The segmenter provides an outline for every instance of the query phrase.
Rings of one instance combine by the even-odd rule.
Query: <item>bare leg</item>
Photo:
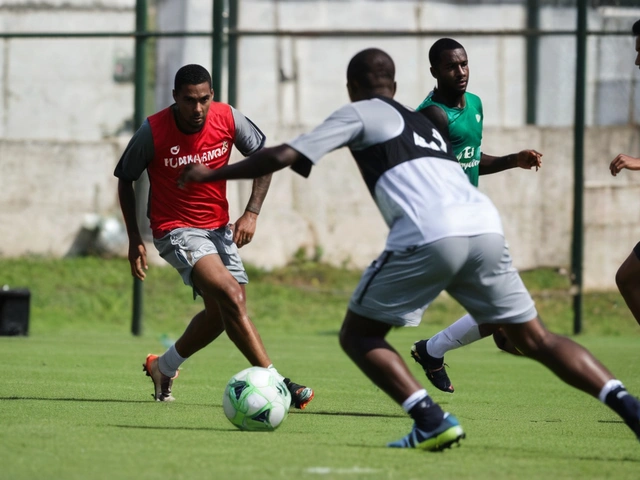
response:
[[[493,339],[497,347],[502,350],[506,352],[517,356],[521,356],[522,354],[512,343],[506,335],[503,329],[494,325],[491,325],[492,329]]]
[[[213,308],[213,301],[217,302],[220,317],[207,315],[207,320],[220,318],[229,337],[252,366],[268,367],[272,364],[256,328],[246,312],[245,288],[237,282],[224,265],[218,255],[207,255],[199,260],[194,267],[192,275],[194,283],[202,293],[205,300],[205,306],[208,312]],[[218,331],[219,327],[214,326],[209,333],[209,337],[205,338],[203,342],[212,337]]]
[[[407,366],[395,349],[386,341],[385,337],[392,326],[359,315],[349,310],[346,315],[340,333],[340,342],[343,349],[351,359],[372,382],[380,388],[402,407],[414,420],[414,427],[408,435],[387,445],[394,448],[422,448],[428,450],[441,450],[459,442],[465,435],[455,416],[444,413],[438,404],[431,399],[421,385],[410,372]]]
[[[158,360],[159,373],[154,382],[165,386],[161,393],[166,397],[171,396],[172,379],[183,361],[212,342],[224,331],[252,366],[273,367],[256,327],[247,315],[245,287],[237,282],[224,265],[218,255],[209,255],[200,259],[195,265],[192,275],[194,284],[204,298],[205,310],[196,314],[180,338]],[[284,381],[292,396],[292,405],[299,409],[304,409],[315,396],[312,389],[283,377],[278,373]]]
[[[224,326],[217,302],[211,299],[205,299],[205,309],[194,316],[182,335],[175,343],[175,347],[179,355],[184,358],[188,358],[215,340],[224,330]]]
[[[597,398],[616,412],[625,422],[640,441],[640,401],[628,393],[623,384],[614,378],[612,374],[587,350],[571,340],[547,331],[538,318],[523,324],[505,325],[504,329],[508,337],[523,354],[538,361],[546,366],[551,370],[561,379],[570,385]]]
[[[616,276],[616,284],[628,307],[638,323],[640,325],[640,260],[634,250],[627,258],[618,269]]]
[[[568,338],[548,332],[537,317],[527,323],[504,325],[502,327],[510,340],[523,354],[541,363],[550,369],[561,379],[568,384],[597,398],[599,393],[605,384],[614,377],[591,353],[581,346]]]
[[[385,337],[392,327],[389,325],[363,317],[348,310],[340,332],[340,343],[343,349],[351,359],[370,379],[376,385],[380,388],[399,404],[403,403],[411,394],[423,388],[410,372],[406,364],[394,348],[386,341]]]

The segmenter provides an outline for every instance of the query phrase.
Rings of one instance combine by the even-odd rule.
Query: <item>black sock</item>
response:
[[[640,435],[640,401],[628,393],[626,389],[622,386],[620,386],[608,393],[605,399],[605,404],[612,408],[639,437]]]
[[[443,420],[444,413],[438,404],[432,401],[431,397],[427,396],[419,402],[408,412],[415,422],[417,427],[425,432],[429,432],[437,428]]]

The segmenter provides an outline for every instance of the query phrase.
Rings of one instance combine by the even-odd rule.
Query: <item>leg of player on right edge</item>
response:
[[[628,393],[624,385],[585,348],[568,338],[548,332],[537,317],[527,323],[503,325],[504,330],[511,341],[524,355],[537,361],[546,366],[562,380],[569,385],[582,391],[598,399],[617,413],[640,441],[640,400]]]
[[[629,309],[638,323],[640,325],[640,242],[634,248],[632,252],[618,269],[615,279],[617,286]]]

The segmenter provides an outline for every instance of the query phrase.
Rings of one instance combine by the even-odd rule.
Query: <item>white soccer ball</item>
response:
[[[291,401],[291,395],[284,382],[280,380],[278,375],[269,369],[260,367],[250,367],[234,375],[228,382],[223,395],[223,408],[226,416],[232,424],[242,430],[255,431],[273,431],[287,418]]]

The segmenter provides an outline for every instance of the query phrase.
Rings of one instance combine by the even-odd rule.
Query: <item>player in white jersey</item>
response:
[[[205,182],[226,179],[255,178],[289,166],[305,177],[327,152],[346,146],[351,150],[369,190],[390,230],[384,251],[365,272],[351,299],[340,333],[341,346],[354,363],[413,418],[414,424],[409,434],[397,441],[389,443],[390,447],[440,450],[459,442],[465,435],[457,419],[432,400],[397,352],[385,338],[394,326],[418,325],[425,310],[441,291],[446,290],[479,322],[502,326],[511,341],[526,355],[542,363],[567,383],[601,400],[619,414],[636,435],[640,435],[640,402],[628,393],[623,385],[585,349],[569,339],[547,331],[538,318],[534,303],[514,268],[505,245],[499,214],[489,199],[471,185],[451,151],[451,147],[426,116],[395,102],[395,69],[392,59],[380,49],[367,49],[354,56],[347,69],[347,86],[352,103],[337,110],[311,132],[282,145],[262,150],[237,163],[213,170],[197,165],[185,167],[178,184],[189,189],[189,182]]]

